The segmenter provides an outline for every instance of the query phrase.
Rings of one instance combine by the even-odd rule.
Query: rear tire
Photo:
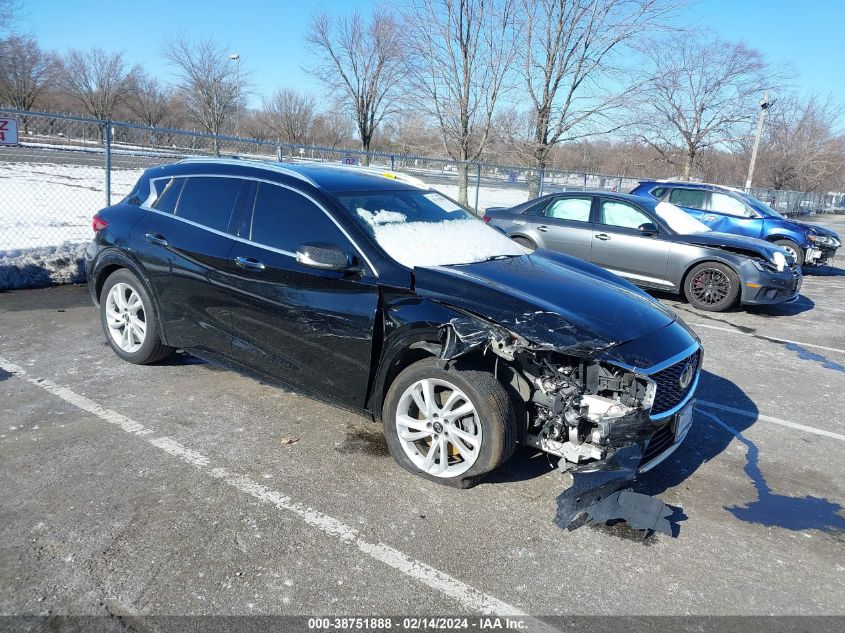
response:
[[[707,311],[720,312],[727,310],[735,304],[740,292],[739,277],[731,268],[723,264],[715,262],[703,262],[693,267],[685,277],[683,289],[686,298],[690,304],[699,309]]]
[[[513,405],[503,385],[489,371],[444,369],[436,358],[426,358],[411,365],[401,372],[392,383],[385,398],[382,418],[389,451],[400,466],[417,475],[442,484],[463,488],[474,486],[487,474],[502,465],[514,452],[517,439],[517,419]],[[431,397],[434,406],[424,412]],[[466,411],[453,419],[450,414]]]
[[[787,239],[780,240],[777,240],[772,243],[792,253],[795,258],[797,266],[802,266],[805,259],[803,250],[799,245],[792,241]]]
[[[537,250],[538,246],[531,240],[527,238],[520,236],[510,238],[515,242],[528,249],[533,250]]]
[[[101,322],[107,341],[117,355],[125,361],[135,364],[149,364],[163,359],[173,353],[174,349],[162,343],[160,327],[152,301],[143,284],[136,275],[127,269],[120,269],[111,274],[102,286],[100,297],[100,312]]]

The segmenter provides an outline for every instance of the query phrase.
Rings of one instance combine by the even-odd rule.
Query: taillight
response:
[[[487,215],[484,215],[482,218],[483,222],[488,223],[491,221],[491,217]]]
[[[96,215],[92,219],[92,229],[95,233],[108,227],[108,222],[100,217]]]

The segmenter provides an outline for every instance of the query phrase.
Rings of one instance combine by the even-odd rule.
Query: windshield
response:
[[[709,227],[685,212],[673,204],[665,202],[661,202],[656,205],[655,210],[656,214],[675,232],[679,234],[686,234],[701,233],[711,231]]]
[[[771,217],[786,219],[783,215],[778,212],[768,205],[756,198],[745,193],[740,193],[741,197],[756,210],[765,215]]]
[[[371,235],[391,258],[408,268],[471,263],[498,258],[524,255],[526,251],[499,231],[487,225],[453,201],[434,191],[407,190],[403,191],[376,191],[335,195],[353,219]]]

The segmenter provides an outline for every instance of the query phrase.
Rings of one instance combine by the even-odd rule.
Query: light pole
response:
[[[757,129],[748,171],[745,187],[746,191],[751,188],[755,166],[759,145],[761,138],[766,115],[768,110],[771,105],[767,91],[759,104],[760,108],[760,112]]]
[[[237,91],[236,104],[235,136],[239,138],[239,124],[240,90],[240,57],[238,53],[234,53],[229,56],[229,59],[236,62],[236,89]]]

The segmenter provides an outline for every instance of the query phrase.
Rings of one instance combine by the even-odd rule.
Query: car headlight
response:
[[[756,268],[762,272],[776,272],[776,266],[772,263],[766,260],[762,259],[752,259],[751,262]]]
[[[772,259],[778,271],[779,272],[783,271],[786,266],[786,258],[784,254],[779,251],[775,251],[773,254]]]
[[[840,242],[836,239],[831,236],[821,235],[811,235],[813,236],[808,236],[813,243],[820,245],[829,246],[837,248],[840,246]]]

